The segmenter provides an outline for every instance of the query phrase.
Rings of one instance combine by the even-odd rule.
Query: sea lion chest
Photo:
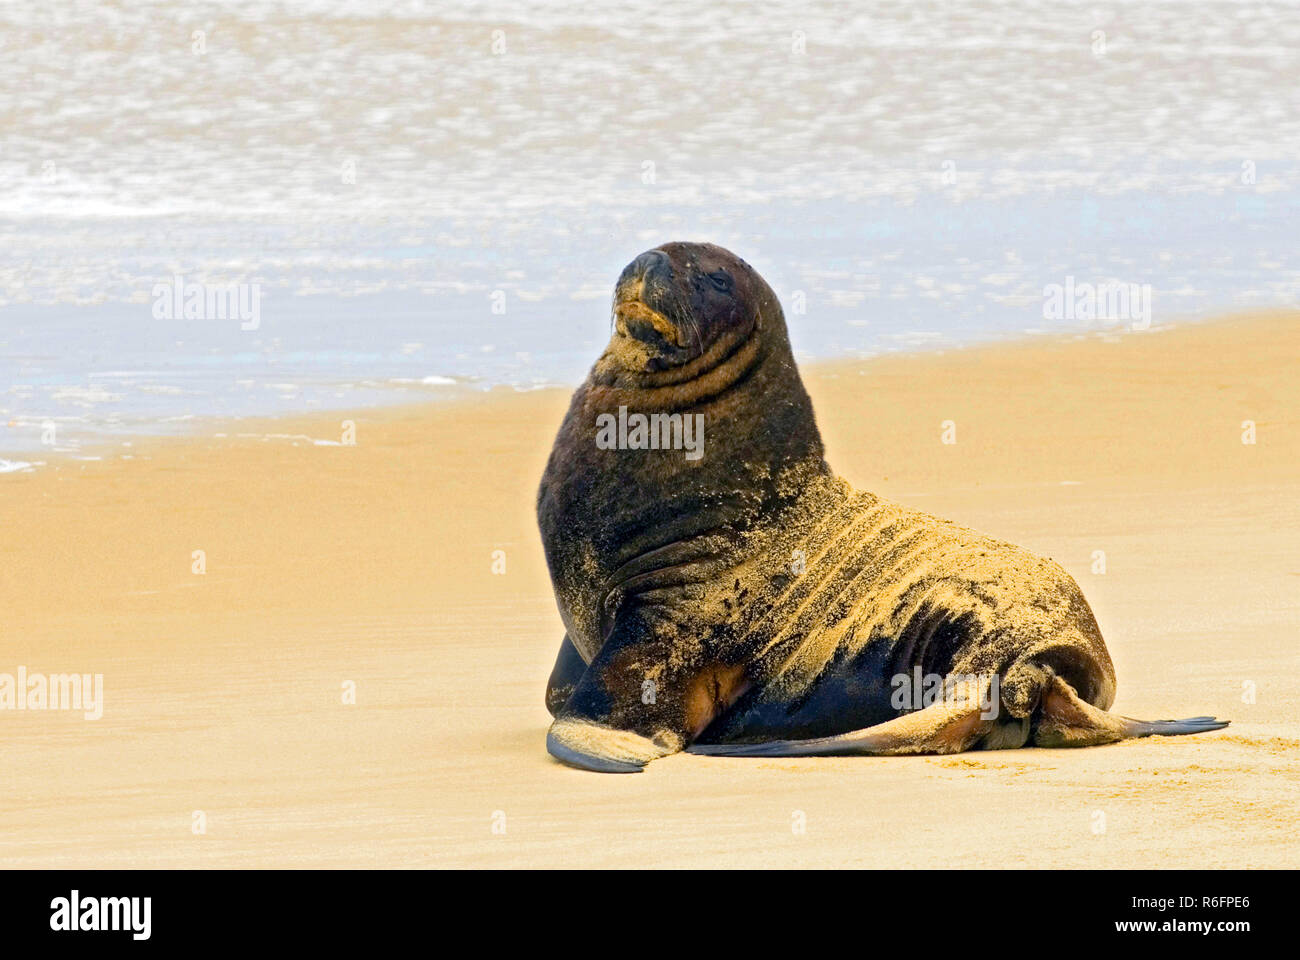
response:
[[[689,460],[681,449],[604,449],[595,443],[597,428],[593,412],[580,408],[570,414],[557,440],[538,495],[538,520],[559,611],[575,647],[588,662],[598,652],[615,618],[631,605],[663,627],[682,630],[721,626],[740,603],[734,571],[748,564],[759,547],[754,524],[764,509],[762,494],[746,493],[734,470],[721,470],[721,461]]]

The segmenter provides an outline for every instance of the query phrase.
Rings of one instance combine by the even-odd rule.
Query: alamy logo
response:
[[[58,897],[51,900],[50,930],[62,932],[93,931],[130,931],[134,940],[148,940],[151,935],[151,897],[81,897],[78,890],[73,889],[69,897]]]
[[[1100,284],[1076,283],[1073,275],[1065,277],[1065,284],[1046,284],[1043,289],[1043,318],[1050,320],[1084,320],[1131,321],[1132,329],[1144,330],[1149,328],[1151,319],[1152,289],[1150,284],[1123,283],[1118,281],[1104,282]]]
[[[19,665],[16,674],[0,673],[0,710],[83,710],[85,719],[98,720],[103,716],[103,674],[56,674],[28,673],[27,667]]]
[[[684,450],[686,460],[693,461],[702,459],[704,442],[704,414],[629,414],[627,406],[619,406],[617,416],[607,412],[596,417],[596,447],[603,450]]]
[[[1000,677],[996,674],[985,675],[952,673],[947,675],[923,674],[919,665],[910,673],[896,674],[891,680],[891,706],[900,713],[923,709],[939,702],[975,701],[980,708],[980,717],[987,720],[998,717],[1000,702]]]
[[[242,330],[257,330],[260,325],[260,283],[238,283],[223,285],[217,284],[187,283],[182,275],[175,275],[170,283],[155,284],[152,290],[153,300],[152,317],[162,320],[196,319],[201,320],[217,320],[238,319]]]

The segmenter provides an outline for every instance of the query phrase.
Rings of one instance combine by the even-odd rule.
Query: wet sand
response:
[[[1075,576],[1092,604],[1117,666],[1117,712],[1149,719],[1213,713],[1234,721],[1223,733],[1071,751],[1035,749],[934,758],[815,758],[774,761],[674,756],[635,776],[600,776],[561,767],[545,753],[543,687],[562,634],[533,521],[534,492],[568,393],[498,391],[448,404],[203,427],[193,439],[135,441],[131,460],[55,461],[35,472],[0,475],[0,671],[103,673],[104,715],[94,722],[74,712],[0,711],[7,783],[0,800],[0,865],[21,867],[452,866],[1295,867],[1300,755],[1300,385],[1300,315],[1268,314],[1112,337],[1063,338],[809,367],[804,371],[834,467],[857,485],[1054,557]],[[356,445],[314,445],[342,439],[342,420],[356,421]],[[1243,420],[1255,421],[1257,443],[1241,443]],[[944,420],[956,423],[956,444],[940,443]],[[493,573],[494,551],[504,551],[505,573]]]

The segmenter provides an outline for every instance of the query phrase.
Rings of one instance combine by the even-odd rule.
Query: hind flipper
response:
[[[1058,676],[1050,673],[1035,718],[1032,739],[1035,746],[1048,747],[1090,746],[1153,735],[1170,736],[1214,731],[1228,726],[1228,721],[1219,721],[1212,717],[1198,717],[1181,720],[1141,721],[1106,712],[1083,701],[1069,684]]]
[[[686,752],[713,756],[788,757],[827,755],[949,754],[969,750],[996,725],[996,700],[992,707],[978,697],[952,701],[942,700],[928,707],[867,728],[835,736],[803,740],[779,740],[756,743],[722,744],[693,744]]]
[[[1142,737],[1151,735],[1170,736],[1209,732],[1225,728],[1229,725],[1230,721],[1220,721],[1213,717],[1199,717],[1177,720],[1143,721],[1123,718],[1131,727],[1130,737]]]

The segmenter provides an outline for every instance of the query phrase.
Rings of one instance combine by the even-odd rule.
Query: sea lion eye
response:
[[[726,291],[730,289],[731,285],[731,277],[724,271],[719,270],[709,275],[714,287],[721,291]]]

